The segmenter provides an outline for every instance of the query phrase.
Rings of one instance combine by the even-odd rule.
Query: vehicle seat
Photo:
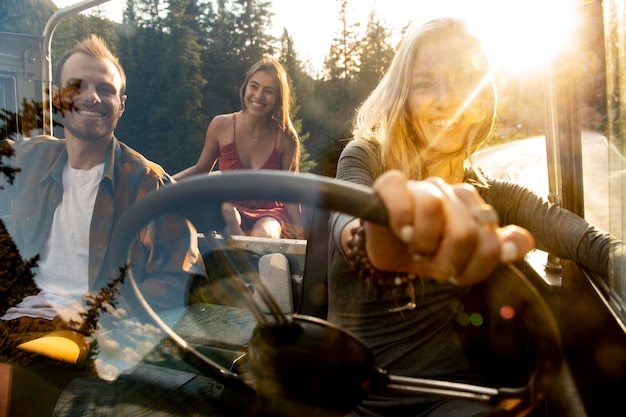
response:
[[[309,224],[301,293],[300,302],[296,310],[298,314],[311,316],[326,319],[328,310],[328,291],[327,276],[329,241],[329,228],[328,224],[330,215],[329,211],[320,209],[314,209]]]

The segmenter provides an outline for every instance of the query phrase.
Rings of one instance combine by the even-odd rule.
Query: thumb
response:
[[[518,261],[522,260],[527,253],[535,247],[535,241],[532,235],[525,229],[518,226],[509,225],[498,229],[497,232],[501,245],[500,261],[503,263]]]

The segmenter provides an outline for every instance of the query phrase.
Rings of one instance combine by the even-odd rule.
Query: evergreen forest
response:
[[[57,27],[52,43],[52,63],[67,49],[91,33],[102,36],[119,57],[127,75],[127,107],[115,133],[118,138],[173,173],[194,164],[203,146],[205,128],[214,115],[240,110],[239,89],[247,69],[265,53],[278,58],[285,66],[291,78],[294,96],[293,119],[302,139],[301,171],[334,177],[337,158],[350,137],[351,120],[358,106],[374,87],[390,62],[397,46],[392,41],[391,32],[372,10],[365,22],[354,21],[352,0],[337,0],[341,12],[320,23],[320,30],[334,30],[333,41],[326,54],[322,71],[313,75],[298,53],[298,46],[285,28],[280,37],[272,36],[272,0],[126,0],[122,24],[106,19],[98,8],[65,20]],[[536,88],[537,78],[528,73],[526,77],[510,78],[498,84],[500,99],[498,132],[493,141],[499,143],[542,133],[545,119],[542,88]],[[588,16],[582,43],[577,46],[582,65],[577,66],[581,72],[580,92],[583,103],[581,111],[584,128],[603,131],[605,120],[602,39],[599,16]],[[0,31],[40,35],[47,21],[57,9],[52,0],[0,0]]]

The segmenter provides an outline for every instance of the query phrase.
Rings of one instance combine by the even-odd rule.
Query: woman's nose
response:
[[[436,91],[435,97],[435,101],[439,104],[448,104],[451,99],[451,88],[449,83],[444,78],[438,84]]]
[[[439,81],[436,91],[435,101],[440,106],[452,106],[457,107],[459,106],[468,99],[468,93],[466,89],[464,89],[462,85],[457,84],[454,79],[443,79]]]

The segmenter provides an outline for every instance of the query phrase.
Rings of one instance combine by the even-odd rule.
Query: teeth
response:
[[[433,125],[440,128],[442,127],[446,127],[452,125],[454,122],[454,120],[447,119],[445,120],[432,120],[431,123]]]
[[[102,117],[102,113],[98,112],[89,111],[85,110],[79,110],[78,113],[85,116],[96,117]]]

